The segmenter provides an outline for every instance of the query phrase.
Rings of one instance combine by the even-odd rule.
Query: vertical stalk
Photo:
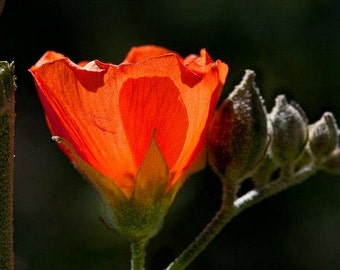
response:
[[[14,117],[15,119],[14,107],[15,99],[14,94],[15,90],[14,73],[14,65],[6,62],[0,62],[0,269],[5,270],[14,270],[13,232],[13,169],[14,147]]]
[[[148,242],[143,239],[142,240],[136,241],[132,243],[131,244],[131,257],[132,255],[131,264],[131,270],[144,270],[145,256],[145,250],[147,243]]]

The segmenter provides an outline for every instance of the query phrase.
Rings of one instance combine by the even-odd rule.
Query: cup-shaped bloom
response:
[[[118,65],[103,63],[97,60],[77,65],[61,54],[49,51],[30,69],[35,81],[45,112],[48,125],[52,134],[60,143],[61,148],[75,164],[77,168],[96,188],[108,207],[112,226],[130,239],[149,237],[156,233],[176,193],[188,175],[198,169],[197,162],[204,146],[207,125],[217,102],[228,71],[228,66],[220,61],[213,62],[205,50],[201,50],[200,56],[191,55],[184,59],[177,54],[164,48],[155,46],[133,47],[123,62]]]

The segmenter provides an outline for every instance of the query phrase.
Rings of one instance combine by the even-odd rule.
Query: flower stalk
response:
[[[231,195],[228,186],[228,181],[222,179],[223,186],[222,203],[220,208],[209,224],[205,227],[199,235],[175,261],[166,268],[166,270],[181,270],[186,268],[208,245],[224,227],[233,218],[248,208],[260,202],[265,199],[278,193],[290,187],[300,183],[307,179],[317,171],[316,167],[310,165],[296,172],[288,178],[286,177],[291,174],[283,173],[275,180],[262,187],[253,189],[240,197],[232,201],[232,204],[230,205],[231,200],[225,199]]]
[[[14,73],[14,65],[1,60],[0,65],[0,269],[5,270],[10,270],[14,269],[13,235],[13,168],[14,146],[14,117],[15,119],[14,107],[15,99],[14,94],[15,90]]]
[[[148,241],[145,240],[144,239],[137,241],[131,243],[131,270],[144,270],[145,256],[145,249],[148,242]]]

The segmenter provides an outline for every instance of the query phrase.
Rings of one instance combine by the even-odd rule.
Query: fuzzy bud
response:
[[[213,119],[209,135],[208,154],[210,165],[217,174],[228,180],[240,180],[254,168],[264,156],[267,144],[267,127],[266,112],[258,90],[254,83],[255,73],[247,69],[242,81],[222,104]]]
[[[338,136],[337,132],[338,128],[334,117],[332,113],[327,112],[323,114],[321,119],[309,127],[309,143],[310,149],[316,159],[319,160],[327,156],[337,147],[338,143]]]
[[[270,115],[270,118],[272,126],[272,136],[271,151],[274,158],[277,163],[282,164],[291,163],[297,160],[304,149],[307,141],[308,135],[307,119],[304,113],[297,103],[288,103],[284,95],[281,95],[276,98],[276,103]]]

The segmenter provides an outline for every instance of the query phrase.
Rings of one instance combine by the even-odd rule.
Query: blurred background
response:
[[[146,44],[157,44],[179,52],[183,56],[198,52],[205,47],[214,59],[220,59],[229,64],[230,71],[224,91],[225,97],[241,79],[246,68],[254,69],[257,74],[257,82],[270,112],[275,96],[282,93],[298,102],[305,110],[311,122],[317,121],[324,111],[332,111],[340,122],[340,0],[281,0],[277,1],[223,0],[141,0],[137,1],[121,0],[74,1],[70,0],[7,0],[0,21],[0,60],[15,61],[17,76],[15,186],[15,246],[17,270],[77,269],[88,270],[129,269],[129,244],[101,223],[101,204],[94,190],[76,171],[51,140],[31,76],[27,70],[48,50],[55,50],[65,54],[74,61],[98,59],[105,62],[120,63],[131,46]],[[299,186],[294,187],[247,210],[233,220],[188,269],[198,270],[241,269],[340,269],[340,178],[320,172]],[[190,179],[179,194],[166,220],[163,230],[152,240],[148,249],[147,269],[162,269],[190,243],[219,207],[220,189],[219,181],[207,168]]]

